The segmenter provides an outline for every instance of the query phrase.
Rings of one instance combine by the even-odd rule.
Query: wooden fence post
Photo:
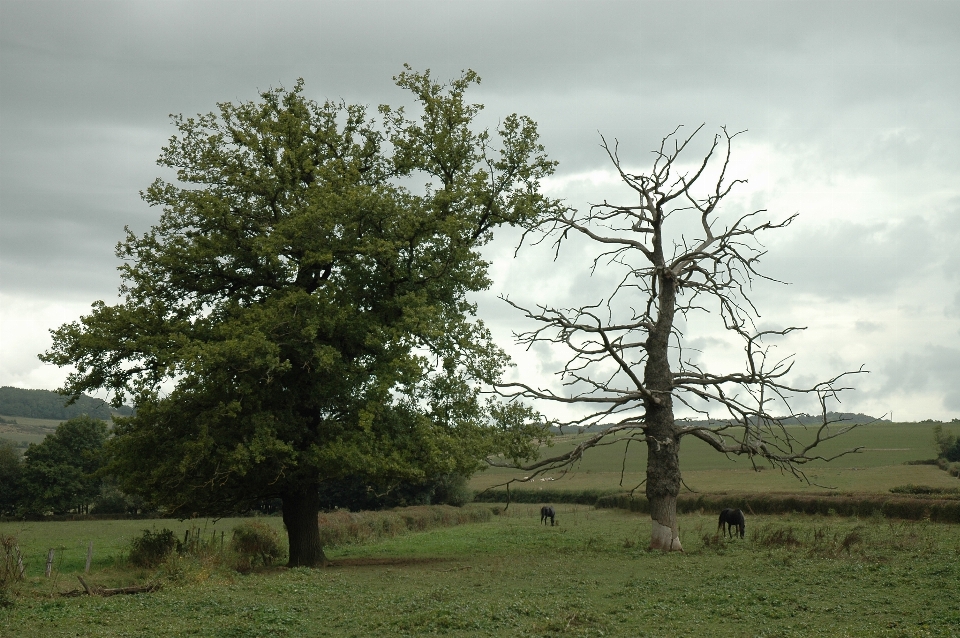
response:
[[[87,552],[87,556],[85,568],[85,573],[89,573],[91,565],[93,552],[93,541],[89,541]]]
[[[17,563],[19,571],[19,579],[23,581],[25,574],[25,566],[23,562],[22,554],[19,549],[18,544],[14,547],[17,557]]]
[[[55,549],[51,548],[48,552],[47,560],[46,565],[45,574],[46,578],[51,576],[52,569],[55,553]]]

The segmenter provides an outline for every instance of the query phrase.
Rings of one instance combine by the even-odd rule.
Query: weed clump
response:
[[[177,545],[177,541],[173,531],[165,528],[157,531],[144,530],[143,535],[132,540],[129,559],[132,564],[138,567],[150,568],[159,566],[172,554]]]
[[[758,545],[765,547],[784,547],[793,548],[802,546],[803,543],[794,530],[793,526],[786,527],[762,527],[756,530],[753,541]]]
[[[848,533],[840,543],[840,548],[849,554],[851,552],[851,548],[862,543],[864,539],[860,533],[860,528],[858,527]]]
[[[177,546],[177,539],[172,530],[164,528],[158,532],[145,529],[140,537],[133,539],[130,544],[130,562],[137,567],[156,567],[166,560]]]
[[[283,556],[284,552],[278,532],[262,521],[254,519],[237,525],[234,529],[230,547],[237,557],[236,567],[239,572],[248,572],[257,566],[268,567]]]
[[[22,580],[22,562],[15,537],[7,535],[0,535],[0,607],[6,607],[12,605],[11,590],[17,581]]]

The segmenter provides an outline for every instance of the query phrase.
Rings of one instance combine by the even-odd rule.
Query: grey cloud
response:
[[[788,295],[803,292],[830,299],[842,299],[863,296],[883,295],[939,272],[942,266],[960,243],[960,233],[919,217],[911,217],[903,220],[866,223],[838,220],[829,224],[818,224],[789,230],[789,239],[775,245],[762,260],[762,272],[779,280],[791,282],[792,286],[779,294]]]
[[[960,166],[956,104],[960,101],[960,40],[956,36],[960,4],[948,2],[585,2],[581,1],[375,2],[96,2],[3,0],[0,13],[0,284],[11,299],[103,298],[116,291],[114,247],[126,223],[141,232],[157,217],[136,195],[161,173],[153,161],[172,130],[167,114],[209,112],[217,102],[255,99],[258,90],[304,78],[308,95],[376,105],[405,99],[390,81],[405,61],[444,80],[472,67],[485,78],[470,97],[486,105],[482,122],[491,126],[511,111],[527,114],[539,123],[544,143],[564,174],[608,165],[597,132],[620,140],[624,158],[644,166],[661,137],[679,124],[751,130],[746,139],[797,159],[794,170],[808,181],[869,175],[894,199],[914,190],[951,189]],[[894,211],[889,217],[797,227],[773,243],[761,269],[797,283],[787,289],[758,289],[758,307],[772,316],[779,302],[797,293],[823,298],[878,298],[905,288],[916,276],[934,280],[959,316],[960,216],[955,202],[940,210]],[[517,268],[502,268],[498,289],[545,303],[575,303],[581,289],[601,299],[612,275],[588,277],[574,249],[557,260],[521,255]],[[503,335],[523,323],[509,307],[487,296],[480,312]],[[513,259],[509,232],[490,247],[493,260]],[[926,222],[902,221],[908,214]]]
[[[854,325],[856,330],[861,333],[868,334],[884,330],[883,324],[875,322],[863,320],[857,320]]]
[[[886,361],[879,373],[885,378],[880,392],[897,395],[905,395],[914,392],[925,392],[942,395],[943,408],[953,411],[960,411],[960,385],[957,381],[960,377],[960,349],[946,345],[929,344],[922,349],[908,353],[903,353]]]

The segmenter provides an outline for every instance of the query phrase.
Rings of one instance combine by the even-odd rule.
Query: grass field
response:
[[[470,508],[496,508],[500,513],[487,521],[327,548],[332,566],[318,570],[273,568],[242,575],[231,569],[229,554],[173,558],[157,570],[132,568],[125,559],[131,539],[148,529],[170,528],[181,539],[187,528],[200,529],[203,539],[227,538],[242,519],[184,521],[158,520],[0,523],[0,535],[16,535],[27,564],[27,580],[18,585],[13,607],[0,607],[0,637],[65,636],[199,636],[203,637],[306,636],[947,636],[960,637],[960,526],[923,521],[907,522],[872,516],[862,519],[814,515],[748,516],[746,539],[727,540],[716,536],[716,512],[696,512],[679,516],[684,554],[647,553],[650,523],[646,514],[558,503],[558,527],[540,526],[537,506],[515,503],[505,506],[473,503]],[[936,456],[930,424],[880,424],[856,430],[841,443],[844,447],[865,446],[864,452],[806,468],[813,486],[774,470],[753,471],[744,459],[727,459],[691,438],[684,441],[680,459],[687,487],[709,494],[826,492],[826,485],[844,493],[888,493],[892,487],[908,484],[955,488],[960,482],[934,466],[902,463]],[[634,444],[624,463],[623,443],[593,450],[565,475],[555,474],[514,485],[514,490],[615,490],[634,487],[643,479],[645,448]],[[90,541],[95,549],[89,583],[110,588],[161,581],[160,592],[105,598],[60,596],[78,587]],[[478,490],[523,474],[496,469],[474,476],[470,486]],[[43,577],[47,550],[57,548],[53,577]],[[578,437],[560,437],[549,454],[576,444]],[[280,518],[265,518],[270,525],[282,530]]]
[[[208,636],[213,637],[310,636],[960,636],[960,535],[956,526],[825,517],[749,517],[746,539],[726,540],[716,537],[714,513],[680,516],[683,555],[645,552],[650,523],[645,516],[578,505],[558,506],[558,527],[541,527],[536,507],[514,504],[489,521],[409,534],[378,542],[329,549],[333,565],[325,569],[272,569],[243,576],[211,561],[180,559],[154,571],[130,570],[116,564],[98,565],[88,580],[108,587],[163,578],[165,586],[160,592],[130,596],[61,598],[54,592],[78,586],[65,566],[59,580],[30,576],[13,607],[0,610],[0,636]],[[113,534],[130,535],[152,522],[126,521],[107,528],[100,522],[61,523],[47,530],[22,530],[68,546],[79,546],[91,537],[104,548]],[[15,531],[3,523],[0,533]]]
[[[37,419],[28,417],[14,417],[1,415],[7,423],[0,423],[0,437],[18,443],[22,442],[33,443],[39,443],[48,435],[53,433],[62,420]]]
[[[931,459],[937,456],[932,425],[911,423],[879,423],[858,428],[830,443],[822,452],[825,456],[856,447],[866,448],[861,452],[841,457],[830,462],[814,461],[804,467],[812,485],[767,467],[759,472],[753,470],[748,459],[723,456],[697,439],[687,437],[683,439],[680,453],[681,469],[687,488],[702,492],[777,492],[821,491],[825,488],[835,488],[843,492],[885,492],[894,487],[907,484],[919,484],[937,487],[957,487],[960,481],[933,466],[903,465],[908,461]],[[527,483],[514,483],[511,489],[622,489],[632,489],[644,481],[646,465],[646,447],[642,444],[632,443],[627,451],[625,441],[612,445],[594,448],[586,452],[583,459],[568,471],[543,475]],[[481,490],[502,483],[512,478],[523,479],[524,472],[499,468],[490,468],[472,477],[471,488]],[[553,447],[545,450],[544,455],[562,454],[587,436],[558,436]]]

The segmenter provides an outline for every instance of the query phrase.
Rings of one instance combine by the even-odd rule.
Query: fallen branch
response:
[[[86,594],[86,595],[106,597],[115,595],[124,594],[150,593],[161,589],[162,585],[158,582],[143,585],[118,588],[106,588],[95,585],[88,585],[81,576],[76,576],[84,589],[82,590],[74,590],[62,593],[61,596],[68,597],[73,597]]]

